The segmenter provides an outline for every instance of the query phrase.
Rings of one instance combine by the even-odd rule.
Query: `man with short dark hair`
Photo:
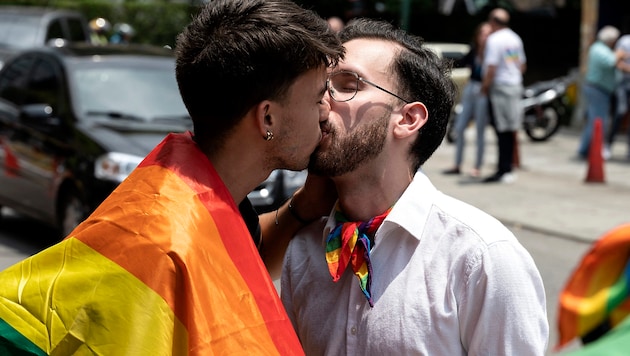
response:
[[[180,91],[194,124],[195,133],[169,134],[97,209],[63,241],[1,272],[0,276],[0,354],[193,355],[285,355],[304,354],[247,227],[258,225],[246,196],[276,168],[303,170],[322,136],[321,127],[328,118],[329,105],[325,100],[327,69],[343,56],[343,47],[324,19],[288,0],[216,0],[207,3],[177,39],[176,74]],[[276,217],[276,232],[293,231],[301,224],[284,206]],[[254,222],[246,225],[239,206]]]

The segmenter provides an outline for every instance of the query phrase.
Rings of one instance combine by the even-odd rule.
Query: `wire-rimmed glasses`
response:
[[[327,80],[327,88],[330,95],[333,100],[339,102],[347,102],[355,97],[359,88],[359,82],[363,82],[391,95],[401,100],[406,103],[410,103],[412,101],[407,100],[396,94],[374,83],[363,78],[354,72],[348,71],[338,71],[330,74]]]

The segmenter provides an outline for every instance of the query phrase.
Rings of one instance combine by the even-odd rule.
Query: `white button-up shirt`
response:
[[[336,224],[333,214],[304,228],[291,242],[286,253],[281,286],[282,299],[307,355],[544,355],[548,340],[548,328],[544,289],[541,277],[530,255],[509,230],[491,216],[469,205],[440,193],[420,170],[377,232],[371,258],[373,268],[372,291],[374,307],[370,307],[360,289],[358,280],[349,267],[338,282],[333,282],[326,265],[325,252],[326,235]]]

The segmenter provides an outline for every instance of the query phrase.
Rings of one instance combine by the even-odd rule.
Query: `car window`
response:
[[[55,20],[49,25],[45,40],[45,42],[47,42],[52,39],[61,38],[65,38],[61,21],[57,19],[58,20]]]
[[[133,116],[141,118],[147,121],[155,119],[173,117],[179,118],[187,117],[187,112],[180,96],[175,78],[174,68],[168,67],[155,68],[151,67],[120,67],[116,68],[99,66],[88,68],[74,68],[72,81],[79,101],[75,104],[82,114],[114,112],[127,116]]]
[[[29,79],[27,95],[25,102],[25,104],[49,104],[54,109],[58,107],[58,95],[61,91],[61,82],[59,78],[55,73],[54,67],[48,62],[40,59],[36,64]]]
[[[10,14],[0,15],[0,43],[10,46],[20,48],[25,48],[33,46],[36,42],[38,34],[39,24],[39,19],[34,17],[25,17],[11,16]]]
[[[9,64],[2,73],[0,77],[0,97],[17,105],[21,105],[24,97],[27,81],[26,82],[27,75],[26,73],[30,70],[34,61],[34,57],[22,57]]]
[[[456,60],[458,60],[464,57],[466,54],[459,51],[443,51],[441,55],[445,58]]]
[[[87,41],[86,34],[82,22],[78,19],[68,19],[67,23],[70,33],[69,32],[70,40],[71,41],[79,42],[83,42]]]

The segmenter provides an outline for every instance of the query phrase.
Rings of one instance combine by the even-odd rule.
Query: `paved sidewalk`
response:
[[[485,184],[466,175],[473,166],[475,150],[473,129],[467,129],[464,155],[463,174],[458,176],[442,175],[442,171],[453,166],[456,145],[445,141],[425,165],[423,169],[437,187],[444,192],[471,204],[491,214],[506,224],[582,241],[594,241],[611,228],[630,221],[630,162],[626,161],[627,143],[620,136],[613,147],[611,160],[604,162],[604,183],[587,183],[588,162],[574,160],[578,144],[578,133],[574,129],[562,127],[559,132],[546,142],[531,142],[524,132],[519,132],[520,168],[514,171],[518,178],[513,184]],[[489,128],[486,134],[485,164],[482,173],[484,177],[495,172],[497,152],[495,134]]]

